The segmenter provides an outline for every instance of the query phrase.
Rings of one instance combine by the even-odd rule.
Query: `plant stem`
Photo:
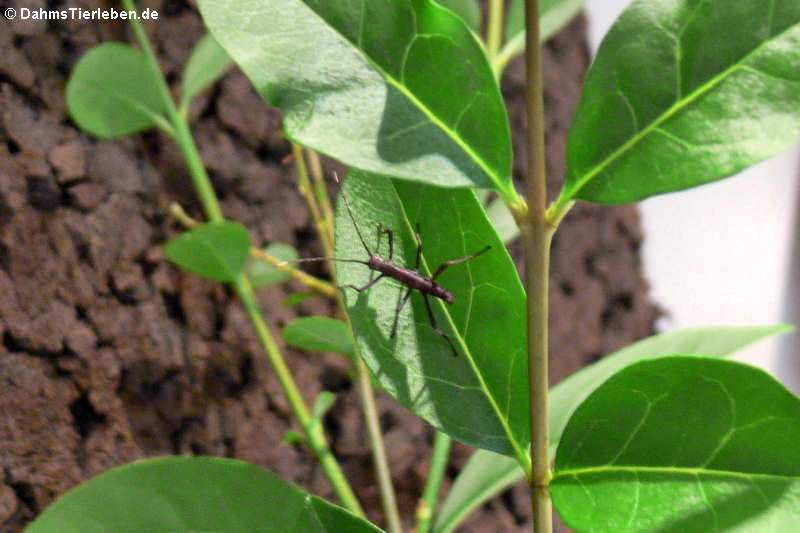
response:
[[[306,435],[308,445],[321,465],[343,505],[352,512],[363,517],[364,513],[335,458],[331,453],[321,425],[315,422],[304,401],[273,337],[264,321],[259,309],[251,285],[243,274],[236,282],[235,287],[261,342],[264,347],[269,361]]]
[[[159,67],[154,53],[138,18],[131,18],[130,22],[135,36],[154,78],[157,82],[159,92],[173,128],[174,137],[180,148],[186,161],[194,187],[203,205],[205,214],[210,221],[220,221],[224,220],[222,212],[201,158],[195,146],[187,123],[180,115],[173,100],[169,89]],[[136,10],[132,0],[121,0],[124,7],[127,11]]]
[[[250,247],[250,256],[256,258],[266,261],[277,268],[287,273],[294,278],[308,287],[317,291],[324,295],[332,298],[336,298],[338,293],[334,286],[324,281],[293,267],[286,262],[276,258],[264,251],[254,247]],[[183,208],[178,204],[174,202],[169,205],[169,213],[187,228],[192,228],[198,226],[199,222],[187,214]]]
[[[343,505],[352,512],[363,517],[364,513],[359,503],[330,450],[322,428],[312,417],[299,391],[278,347],[259,310],[251,284],[245,275],[241,274],[233,284],[246,310],[269,361],[306,435],[308,444],[317,458]],[[168,116],[175,130],[175,138],[186,160],[193,183],[203,205],[206,216],[210,221],[223,221],[224,219],[219,203],[192,136],[188,124],[178,112],[167,85],[162,75],[153,51],[137,18],[130,20],[136,38],[158,83]],[[135,10],[133,0],[121,0],[126,10]]]
[[[423,495],[418,505],[416,513],[417,525],[414,533],[427,533],[431,528],[440,490],[447,465],[452,441],[448,435],[438,430],[435,435],[431,462]]]
[[[490,0],[489,5],[488,17],[487,38],[486,42],[487,54],[492,64],[500,49],[502,41],[502,36],[504,12],[504,4],[503,0]]]
[[[332,257],[333,253],[332,226],[327,222],[325,217],[321,211],[315,194],[310,181],[302,147],[296,144],[292,143],[292,152],[296,165],[298,180],[298,190],[305,199],[319,236],[321,240],[324,252],[327,257]]]
[[[333,298],[337,298],[337,290],[334,286],[327,282],[317,278],[291,266],[284,261],[274,257],[265,251],[255,248],[250,248],[250,256],[256,258],[264,260],[279,269],[287,273],[296,280],[310,288],[328,297]]]
[[[400,519],[380,425],[374,398],[374,394],[368,370],[360,355],[357,344],[354,343],[356,353],[355,366],[363,412],[372,450],[373,462],[385,517],[389,533],[402,533],[402,524]],[[293,152],[298,165],[298,180],[306,184],[301,186],[301,192],[305,186],[309,194],[304,194],[310,210],[318,214],[314,217],[315,225],[327,257],[333,257],[335,251],[334,214],[324,181],[324,175],[319,155],[311,149],[305,150],[309,157],[312,177],[315,183],[315,195],[310,194],[310,187],[303,151],[293,145]],[[352,326],[341,296],[337,290],[336,298],[340,313],[345,319],[352,332]],[[331,268],[331,275],[336,285],[336,270]]]
[[[325,229],[329,232],[330,242],[334,243],[334,213],[327,191],[321,160],[319,154],[315,151],[310,149],[306,149],[311,169],[310,173],[314,182],[317,201],[323,216],[323,220],[327,225]]]
[[[535,533],[552,533],[552,506],[548,490],[551,477],[549,452],[548,401],[548,312],[549,256],[550,244],[554,228],[549,224],[546,214],[546,180],[543,103],[543,84],[541,50],[539,39],[539,0],[526,0],[526,70],[527,77],[526,92],[528,127],[528,157],[527,194],[528,212],[520,229],[523,237],[526,258],[525,279],[527,294],[528,348],[532,469],[529,481],[533,511],[533,524]]]
[[[363,411],[372,449],[373,461],[381,497],[381,501],[389,533],[402,533],[402,527],[387,459],[379,420],[374,400],[374,395],[368,369],[358,353],[355,360]]]

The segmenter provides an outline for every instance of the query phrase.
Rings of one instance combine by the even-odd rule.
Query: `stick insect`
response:
[[[407,287],[395,310],[390,338],[395,338],[399,316],[414,290],[418,290],[423,297],[431,326],[434,331],[448,342],[455,357],[458,353],[450,337],[437,325],[428,296],[437,297],[451,306],[455,301],[454,294],[434,281],[449,267],[469,261],[488,251],[491,247],[491,244],[473,254],[443,262],[430,277],[423,275],[419,271],[423,248],[419,224],[417,222],[415,235],[417,244],[416,261],[414,270],[399,265],[393,261],[394,243],[393,230],[385,227],[381,221],[378,226],[378,240],[385,233],[388,238],[389,251],[388,258],[370,250],[359,228],[348,199],[342,190],[341,196],[359,239],[369,257],[367,261],[355,259],[327,258],[313,258],[297,260],[298,262],[324,260],[359,263],[367,266],[371,270],[381,273],[362,287],[349,284],[337,287],[341,289],[350,288],[360,293],[366,291],[384,278],[393,278]],[[334,176],[337,182],[339,176]]]

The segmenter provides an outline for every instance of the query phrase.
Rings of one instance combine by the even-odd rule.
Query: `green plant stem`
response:
[[[327,282],[310,275],[301,270],[294,268],[285,261],[279,259],[262,250],[255,248],[250,248],[250,256],[264,261],[287,273],[293,278],[310,288],[330,298],[336,298],[337,294],[337,290],[334,286]]]
[[[525,248],[525,282],[527,294],[528,350],[532,466],[529,481],[533,511],[533,525],[535,533],[552,533],[552,505],[548,489],[551,477],[549,449],[548,399],[548,325],[549,251],[554,228],[549,222],[546,215],[546,180],[543,102],[543,82],[541,52],[539,38],[539,0],[526,0],[526,92],[528,127],[528,155],[527,196],[528,212],[520,228]]]
[[[321,425],[315,421],[308,409],[296,385],[279,349],[260,312],[251,285],[243,274],[235,284],[236,291],[241,299],[261,343],[264,347],[269,361],[305,433],[308,445],[321,465],[343,505],[352,512],[361,516],[365,516],[359,502],[349,485],[338,463],[331,452]]]
[[[372,450],[373,462],[385,517],[389,533],[402,533],[402,524],[400,519],[380,425],[374,398],[374,393],[367,368],[361,357],[356,343],[354,343],[356,352],[355,365],[363,413]],[[335,252],[334,214],[324,181],[324,174],[319,156],[314,150],[306,149],[310,162],[311,174],[315,183],[315,194],[304,194],[312,214],[316,210],[315,223],[326,257],[333,257]],[[307,169],[303,157],[303,150],[293,145],[293,153],[298,165],[298,180],[305,182],[308,191],[310,191]],[[336,298],[340,313],[345,319],[352,332],[352,325],[340,294],[336,292]],[[336,270],[331,268],[331,275],[336,285]]]
[[[452,440],[447,434],[437,431],[435,435],[431,462],[423,495],[418,505],[416,513],[417,525],[414,533],[428,533],[431,527],[438,500],[441,487],[448,461]]]
[[[184,156],[196,191],[203,205],[205,213],[209,221],[222,221],[224,218],[219,204],[201,158],[194,144],[192,136],[187,123],[181,116],[176,107],[168,87],[159,67],[154,53],[139,20],[133,17],[130,22],[136,39],[145,56],[148,66],[154,74],[153,78],[158,80],[158,88],[173,128],[174,137]],[[124,7],[127,11],[136,10],[132,0],[121,0]]]
[[[323,221],[327,224],[326,229],[330,233],[331,241],[333,243],[334,212],[328,195],[321,160],[319,154],[315,151],[310,149],[306,149],[310,166],[311,174],[314,184],[317,201],[323,216]]]
[[[310,288],[324,295],[332,298],[336,298],[338,293],[334,286],[324,281],[293,267],[286,262],[276,258],[264,251],[254,247],[250,247],[250,256],[256,258],[266,261],[277,268],[287,273],[295,279]],[[174,202],[169,205],[169,213],[182,224],[189,229],[198,226],[199,222],[187,214],[183,208],[178,204]]]
[[[326,256],[332,257],[333,251],[332,231],[329,230],[330,226],[320,209],[315,193],[310,181],[305,159],[303,148],[299,145],[292,143],[292,152],[296,166],[298,181],[298,190],[305,199],[319,236]]]
[[[359,503],[330,450],[321,426],[314,421],[287,367],[280,351],[259,310],[252,287],[243,273],[233,284],[246,310],[269,361],[306,435],[308,444],[316,456],[342,503],[348,510],[360,516],[365,516]],[[193,183],[203,205],[206,216],[210,221],[223,221],[224,217],[207,173],[190,131],[188,124],[178,112],[143,29],[138,19],[130,19],[138,43],[146,57],[149,65],[159,82],[159,89],[175,131],[175,138],[186,160]],[[135,10],[132,0],[121,0],[126,10]]]
[[[487,38],[486,42],[487,54],[491,63],[494,61],[500,50],[502,42],[502,34],[504,14],[504,4],[503,0],[490,0],[489,4],[488,17]]]
[[[362,407],[372,448],[373,462],[376,472],[376,477],[381,495],[381,501],[389,533],[402,533],[402,524],[400,520],[395,493],[392,482],[378,415],[368,369],[358,353],[355,361],[362,403]]]
[[[516,45],[518,40],[522,40],[524,36],[520,35],[517,35],[503,46],[494,57],[490,63],[495,76],[495,79],[499,81],[505,69],[510,61],[519,53],[519,49]]]

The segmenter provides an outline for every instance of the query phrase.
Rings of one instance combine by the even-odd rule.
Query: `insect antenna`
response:
[[[304,258],[292,260],[281,261],[276,265],[279,266],[295,263],[313,262],[324,261],[332,261],[357,263],[366,265],[370,264],[366,261],[354,259],[335,258],[325,257],[314,257],[312,258]]]
[[[348,200],[340,186],[340,192],[346,208],[348,213],[355,228],[357,234],[363,246],[369,255],[371,256],[373,255],[366,243],[361,233],[357,224],[352,210]],[[338,184],[342,185],[337,175],[334,171],[334,178]]]

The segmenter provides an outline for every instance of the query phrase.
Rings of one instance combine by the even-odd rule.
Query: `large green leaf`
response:
[[[571,418],[558,448],[550,490],[554,505],[565,522],[577,531],[608,532],[771,532],[800,530],[800,404],[800,400],[762,370],[729,360],[675,356],[636,363],[616,374],[590,395]]]
[[[269,472],[252,465],[231,459],[204,457],[170,457],[135,462],[109,471],[75,488],[46,509],[24,532],[29,533],[196,533],[336,533],[346,531],[356,533],[379,533],[379,529],[346,511],[304,491]]]
[[[225,282],[231,282],[237,279],[243,272],[249,256],[250,246],[250,239],[246,228],[237,222],[209,222],[196,227],[167,243],[164,248],[165,255],[173,262],[189,271],[209,279]]]
[[[184,109],[188,107],[192,99],[200,92],[224,75],[233,62],[225,51],[210,34],[205,34],[196,45],[185,67],[182,80],[181,108]]]
[[[550,428],[551,446],[556,446],[571,415],[590,393],[611,376],[626,366],[638,361],[676,354],[712,357],[724,357],[760,339],[779,333],[790,331],[792,326],[779,325],[756,327],[716,327],[694,328],[653,336],[628,346],[578,371],[552,388],[550,394]]]
[[[396,336],[390,337],[396,308],[407,287],[393,280],[384,279],[362,294],[345,288],[343,294],[362,358],[384,388],[401,403],[441,430],[466,443],[513,456],[526,465],[529,436],[527,389],[527,360],[525,356],[525,297],[516,269],[471,189],[450,190],[399,181],[352,171],[345,182],[342,192],[351,202],[361,233],[371,250],[388,255],[387,236],[377,245],[379,223],[394,231],[394,261],[413,269],[416,255],[414,227],[419,222],[424,248],[420,270],[427,275],[445,261],[469,255],[491,245],[492,249],[473,260],[450,267],[436,281],[453,293],[456,302],[451,306],[430,296],[437,324],[453,341],[456,355],[446,340],[432,329],[422,296],[416,290],[399,316]],[[340,200],[336,223],[337,258],[369,259]],[[362,264],[337,263],[338,283],[362,286],[377,275]]]
[[[800,126],[800,3],[795,0],[736,0],[638,0],[625,10],[605,38],[589,72],[568,139],[566,184],[558,201],[562,205],[576,198],[602,203],[625,203],[660,193],[688,188],[728,176],[789,146],[796,140]]]
[[[332,156],[349,165],[395,177],[453,187],[475,186],[495,188],[508,199],[517,199],[511,180],[512,155],[509,128],[502,98],[480,44],[457,15],[430,0],[392,0],[353,2],[324,2],[320,0],[200,0],[203,18],[215,37],[241,67],[264,98],[283,110],[285,132],[295,141]]]
[[[664,356],[676,353],[723,357],[765,337],[791,330],[790,326],[768,326],[764,327],[716,327],[696,328],[660,334],[637,342],[622,349],[577,372],[552,388],[550,392],[550,439],[552,455],[571,414],[595,388],[620,369],[639,360]],[[433,533],[447,533],[453,530],[465,517],[486,500],[524,478],[524,473],[517,463],[505,456],[484,450],[477,450],[458,475],[439,512]]]
[[[105,138],[124,136],[165,122],[166,108],[158,88],[159,80],[154,78],[144,55],[125,44],[116,42],[106,42],[93,48],[81,57],[71,72],[66,89],[66,102],[71,117],[80,128],[98,137]]]

